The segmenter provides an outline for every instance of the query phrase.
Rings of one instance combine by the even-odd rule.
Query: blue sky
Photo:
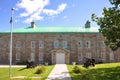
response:
[[[43,27],[48,26],[54,26],[71,27],[69,26],[76,27],[83,27],[87,20],[91,21],[91,23],[92,28],[93,27],[97,27],[97,25],[94,21],[93,23],[91,20],[91,15],[92,13],[96,13],[98,16],[102,16],[102,11],[104,7],[109,7],[111,6],[109,2],[109,0],[0,0],[0,31],[6,31],[10,30],[10,23],[9,23],[11,15],[11,8],[13,7],[15,8],[14,19],[14,25],[13,29],[22,28],[26,28],[24,27],[30,26],[30,23],[33,19],[36,22],[37,26]]]

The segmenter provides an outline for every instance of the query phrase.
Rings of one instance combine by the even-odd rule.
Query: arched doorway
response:
[[[70,62],[70,51],[66,49],[62,48],[56,48],[58,49],[53,49],[51,52],[52,56],[51,54],[52,58],[52,64],[69,64]]]

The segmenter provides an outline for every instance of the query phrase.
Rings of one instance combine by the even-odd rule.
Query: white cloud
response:
[[[18,23],[20,21],[16,19],[15,18],[15,23]]]
[[[58,6],[58,11],[62,11],[66,8],[67,4],[63,3],[62,4]]]
[[[25,11],[19,14],[21,15],[18,16],[22,17],[26,17],[27,19],[24,21],[27,23],[31,22],[33,20],[43,20],[44,18],[45,17],[41,15],[44,14],[51,16],[59,14],[63,11],[64,11],[67,5],[67,4],[64,3],[60,4],[56,10],[50,9],[45,9],[45,6],[49,5],[50,1],[51,0],[22,0],[20,3],[19,1],[17,5],[16,5],[18,10],[21,9],[23,9]]]
[[[68,5],[63,3],[62,4],[58,6],[57,10],[48,9],[44,9],[43,12],[44,13],[51,16],[54,15],[60,14],[66,7]]]

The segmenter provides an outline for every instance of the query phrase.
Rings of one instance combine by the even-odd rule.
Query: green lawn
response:
[[[73,65],[69,65],[67,66],[69,71],[72,78],[72,80],[120,80],[120,63],[107,63],[105,64],[96,64],[96,66],[94,67],[85,68],[80,65],[76,65],[81,69],[81,73],[77,74],[73,72],[73,68],[74,66]]]
[[[44,73],[40,74],[36,74],[36,72],[35,74],[36,68],[28,68],[30,69],[22,68],[12,68],[12,77],[21,76],[26,76],[26,78],[22,79],[24,78],[17,79],[15,78],[10,80],[45,80],[53,68],[55,66],[51,65],[53,66],[44,66],[46,67],[46,71],[45,69]],[[9,68],[0,68],[0,80],[9,80]],[[30,79],[30,77],[42,77],[38,79],[39,78],[34,79],[36,78],[32,79]]]

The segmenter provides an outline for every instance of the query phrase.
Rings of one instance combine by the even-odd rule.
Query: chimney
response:
[[[31,22],[31,27],[33,28],[37,27],[36,26],[34,21]]]
[[[85,28],[90,28],[90,21],[88,19],[85,25]]]

